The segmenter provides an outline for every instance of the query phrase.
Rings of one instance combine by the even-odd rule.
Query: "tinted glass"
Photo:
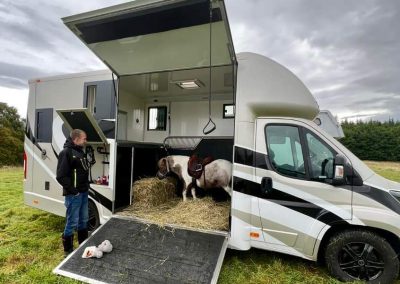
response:
[[[301,178],[305,178],[305,171],[303,154],[301,148],[300,137],[298,128],[293,126],[272,125],[266,127],[266,138],[269,157],[272,164],[276,171],[282,174],[294,177]]]
[[[161,107],[149,107],[148,112],[148,130],[166,130],[167,120],[167,107],[163,106]]]
[[[306,137],[309,153],[311,165],[311,171],[310,175],[311,179],[317,179],[333,178],[333,161],[336,154],[326,145],[315,136],[311,133],[307,133]]]

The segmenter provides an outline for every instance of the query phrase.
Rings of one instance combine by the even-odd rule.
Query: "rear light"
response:
[[[27,156],[25,151],[23,155],[24,167],[24,179],[26,179],[27,169]]]

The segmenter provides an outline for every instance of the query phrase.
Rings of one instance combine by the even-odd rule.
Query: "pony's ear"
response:
[[[162,158],[161,160],[160,158],[159,165],[160,169],[162,166],[162,168],[166,168],[167,166],[167,159],[166,158]]]
[[[170,172],[170,169],[169,160],[167,156],[165,159],[164,157],[165,162],[165,166],[167,170],[167,172]]]

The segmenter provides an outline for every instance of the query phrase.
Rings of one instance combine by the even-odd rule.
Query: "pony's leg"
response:
[[[182,193],[184,203],[185,202],[187,201],[187,188],[185,188]]]
[[[194,200],[196,200],[197,199],[195,189],[196,188],[192,185],[191,191],[193,199]]]
[[[184,192],[185,192],[185,195],[186,195],[188,190],[191,190],[192,196],[194,200],[196,200],[195,187],[196,186],[192,183],[194,182],[190,182],[188,186],[187,187]],[[186,201],[186,196],[185,196],[184,201]]]
[[[186,186],[187,184],[183,179],[183,189],[182,193],[183,201],[186,202],[187,200],[187,192],[188,188],[192,185],[190,184],[187,185],[189,186]]]

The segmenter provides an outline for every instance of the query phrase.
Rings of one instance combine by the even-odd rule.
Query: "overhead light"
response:
[[[148,75],[148,90],[151,92],[164,92],[168,91],[168,74],[167,72],[163,72],[161,73],[152,73]]]
[[[196,89],[200,88],[203,84],[200,80],[196,79],[194,80],[188,80],[176,82],[176,83],[180,88],[185,89]]]
[[[156,82],[150,82],[150,91],[154,92],[158,91],[158,83]]]

